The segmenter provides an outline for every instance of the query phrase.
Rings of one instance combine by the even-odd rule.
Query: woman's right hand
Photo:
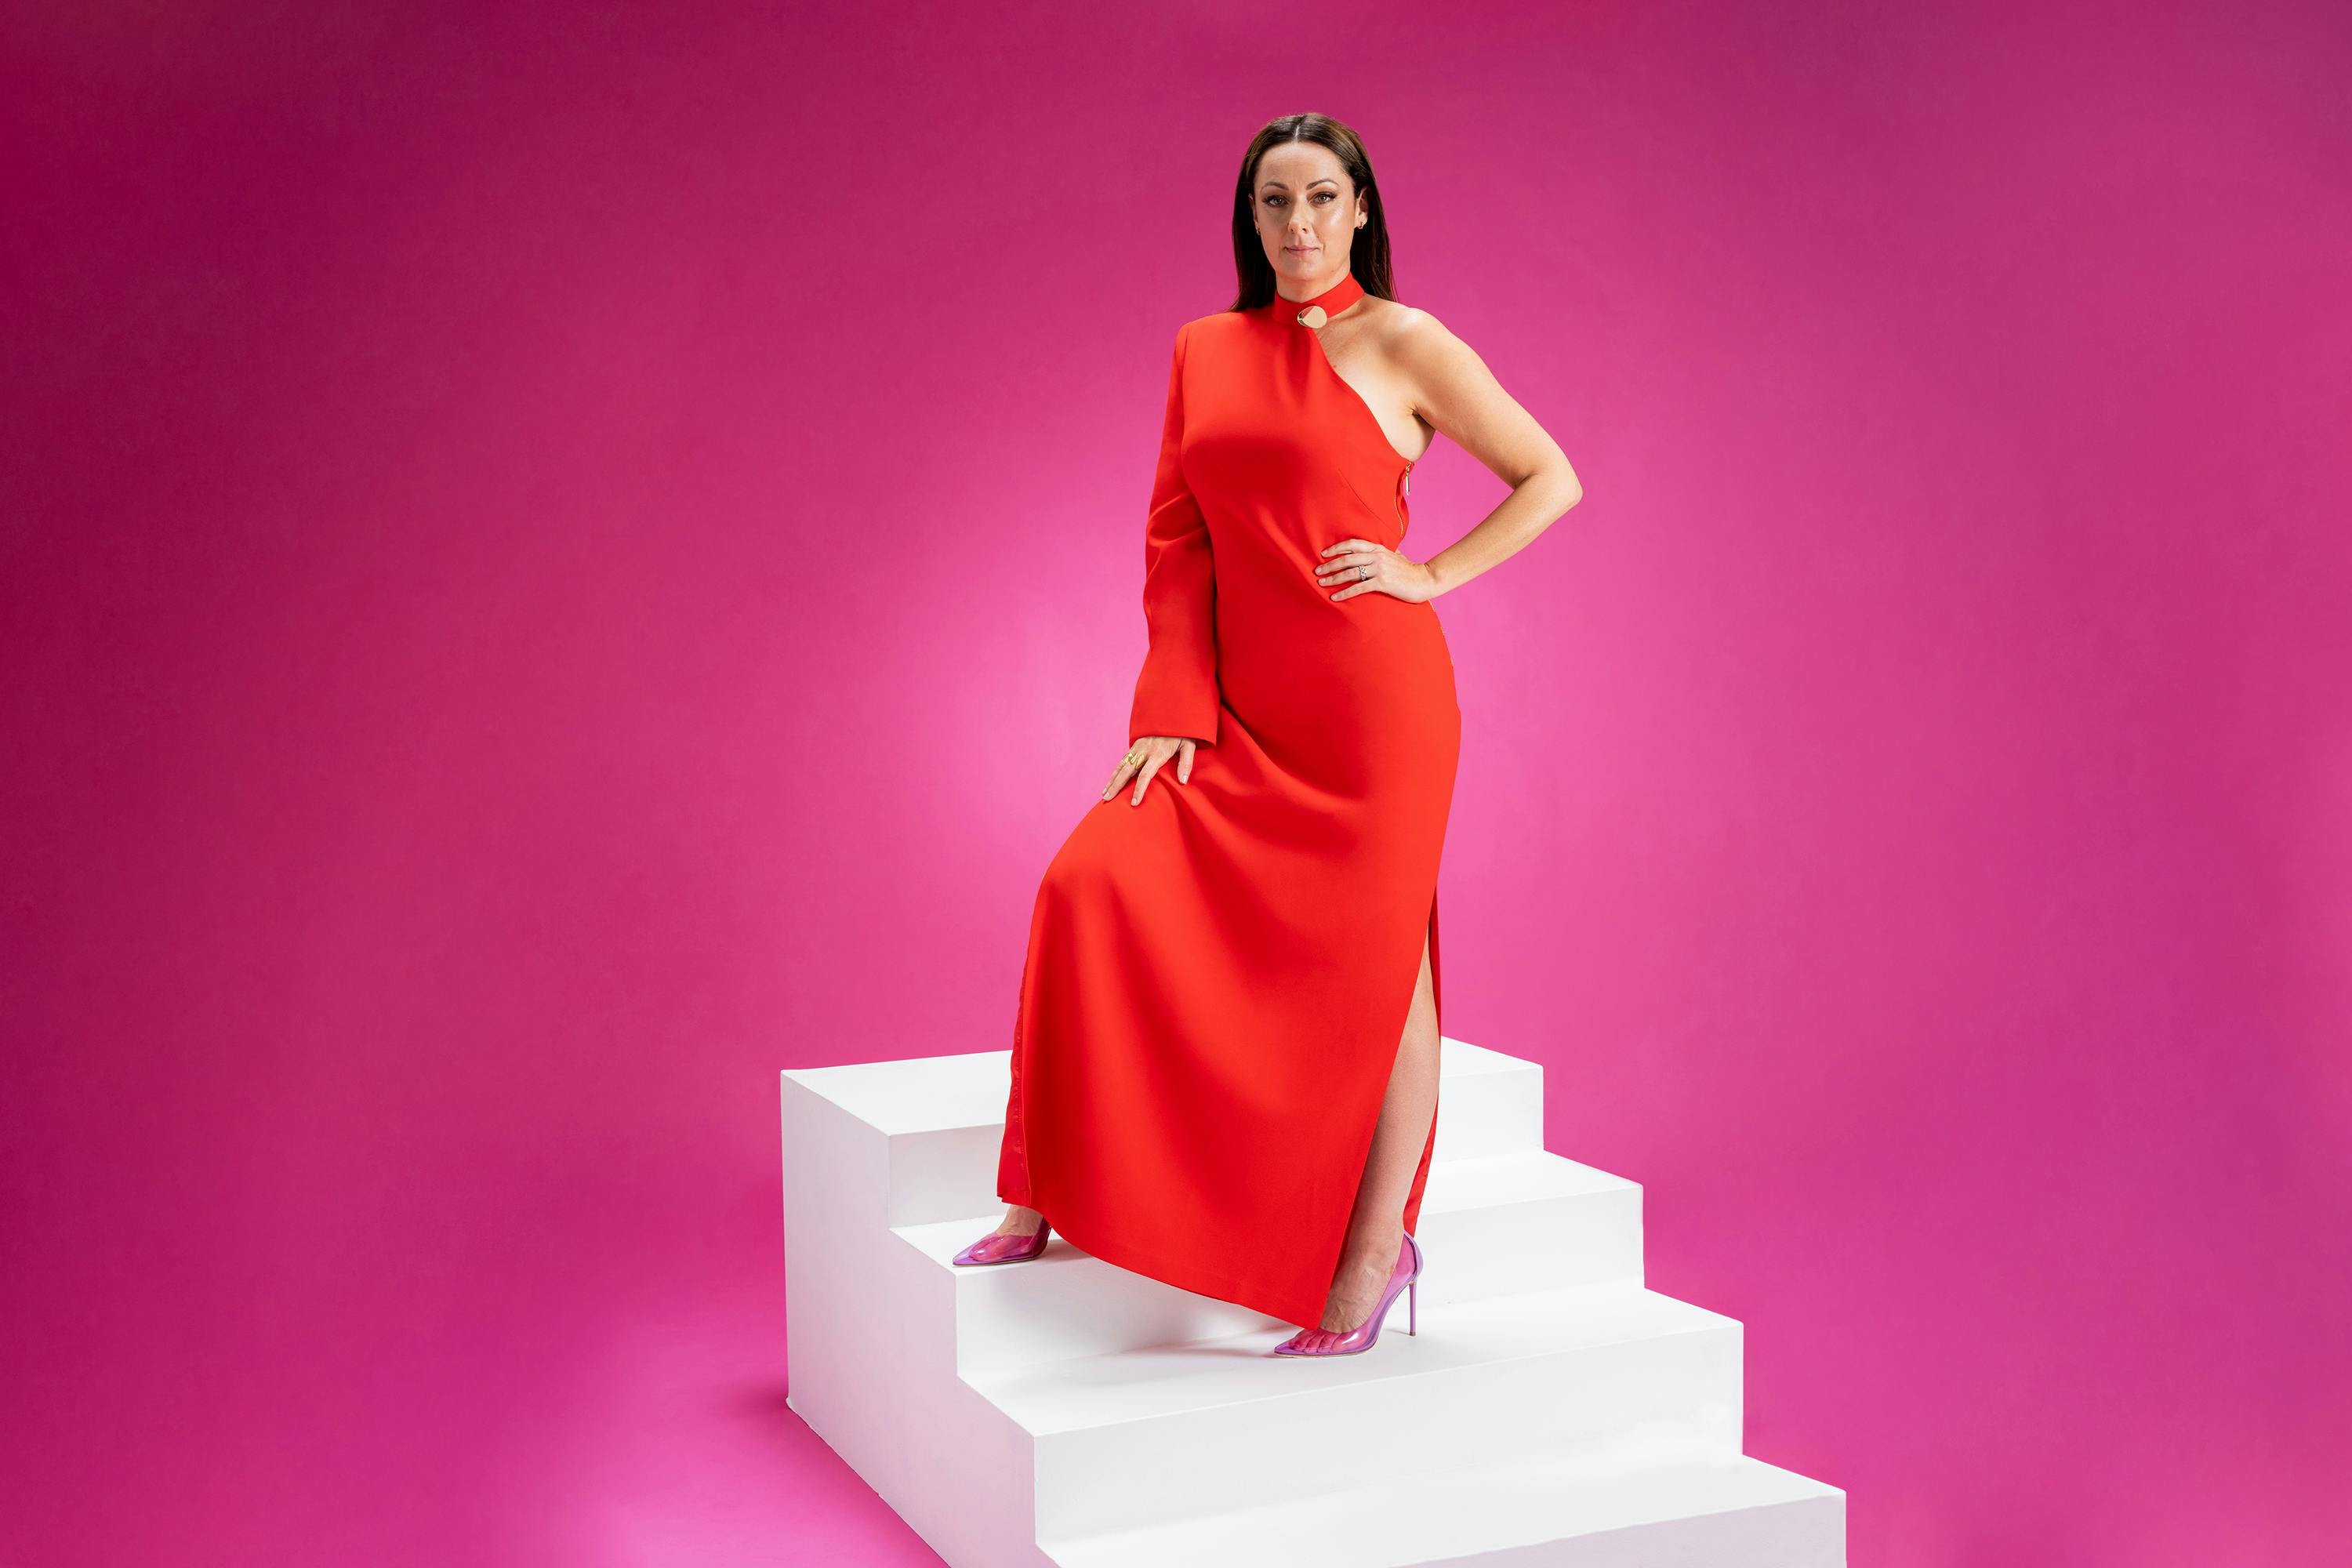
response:
[[[1145,736],[1136,739],[1102,793],[1101,799],[1108,801],[1127,779],[1133,775],[1136,784],[1129,805],[1139,805],[1152,777],[1171,756],[1177,759],[1175,776],[1178,783],[1188,782],[1196,742],[1192,738],[1171,736]]]

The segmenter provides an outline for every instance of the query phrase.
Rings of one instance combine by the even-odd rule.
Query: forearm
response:
[[[1516,554],[1582,499],[1581,486],[1570,469],[1539,471],[1521,482],[1489,515],[1462,538],[1423,563],[1434,580],[1440,595],[1454,589]]]

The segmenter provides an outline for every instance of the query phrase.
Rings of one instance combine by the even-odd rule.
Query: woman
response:
[[[1558,446],[1438,321],[1393,300],[1382,201],[1359,138],[1343,124],[1311,113],[1274,121],[1243,158],[1233,222],[1240,300],[1179,330],[1146,538],[1145,607],[1150,647],[1134,691],[1129,752],[1046,870],[1034,907],[1019,999],[997,1193],[1011,1206],[997,1230],[957,1255],[962,1266],[1035,1258],[1054,1229],[1107,1262],[1305,1326],[1276,1354],[1353,1354],[1375,1342],[1389,1305],[1420,1276],[1416,1225],[1434,1135],[1441,1012],[1435,886],[1460,741],[1452,660],[1431,601],[1515,554],[1580,498],[1580,485]],[[1513,492],[1466,537],[1422,563],[1402,555],[1409,474],[1441,430],[1510,484]]]

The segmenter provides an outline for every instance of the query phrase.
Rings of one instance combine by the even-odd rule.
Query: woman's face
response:
[[[1355,230],[1367,216],[1366,199],[1356,192],[1338,156],[1328,149],[1314,142],[1288,142],[1271,148],[1261,156],[1255,176],[1254,205],[1257,232],[1277,278],[1302,282],[1333,279],[1349,268]]]

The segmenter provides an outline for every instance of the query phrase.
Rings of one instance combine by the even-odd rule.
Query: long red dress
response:
[[[1178,331],[1147,532],[1144,594],[1150,647],[1136,686],[1129,731],[1200,740],[1188,783],[1165,763],[1137,806],[1129,785],[1088,809],[1048,866],[1036,898],[1020,989],[997,1196],[1037,1209],[1069,1243],[1111,1264],[1305,1327],[1320,1323],[1415,986],[1426,933],[1433,984],[1438,976],[1436,883],[1461,736],[1453,664],[1434,608],[1371,590],[1338,602],[1314,573],[1324,546],[1354,536],[1398,548],[1408,523],[1405,459],[1299,315],[1312,304],[1335,316],[1364,295],[1351,273],[1320,295],[1194,319]],[[1433,1115],[1402,1218],[1416,1226],[1436,1127]]]

